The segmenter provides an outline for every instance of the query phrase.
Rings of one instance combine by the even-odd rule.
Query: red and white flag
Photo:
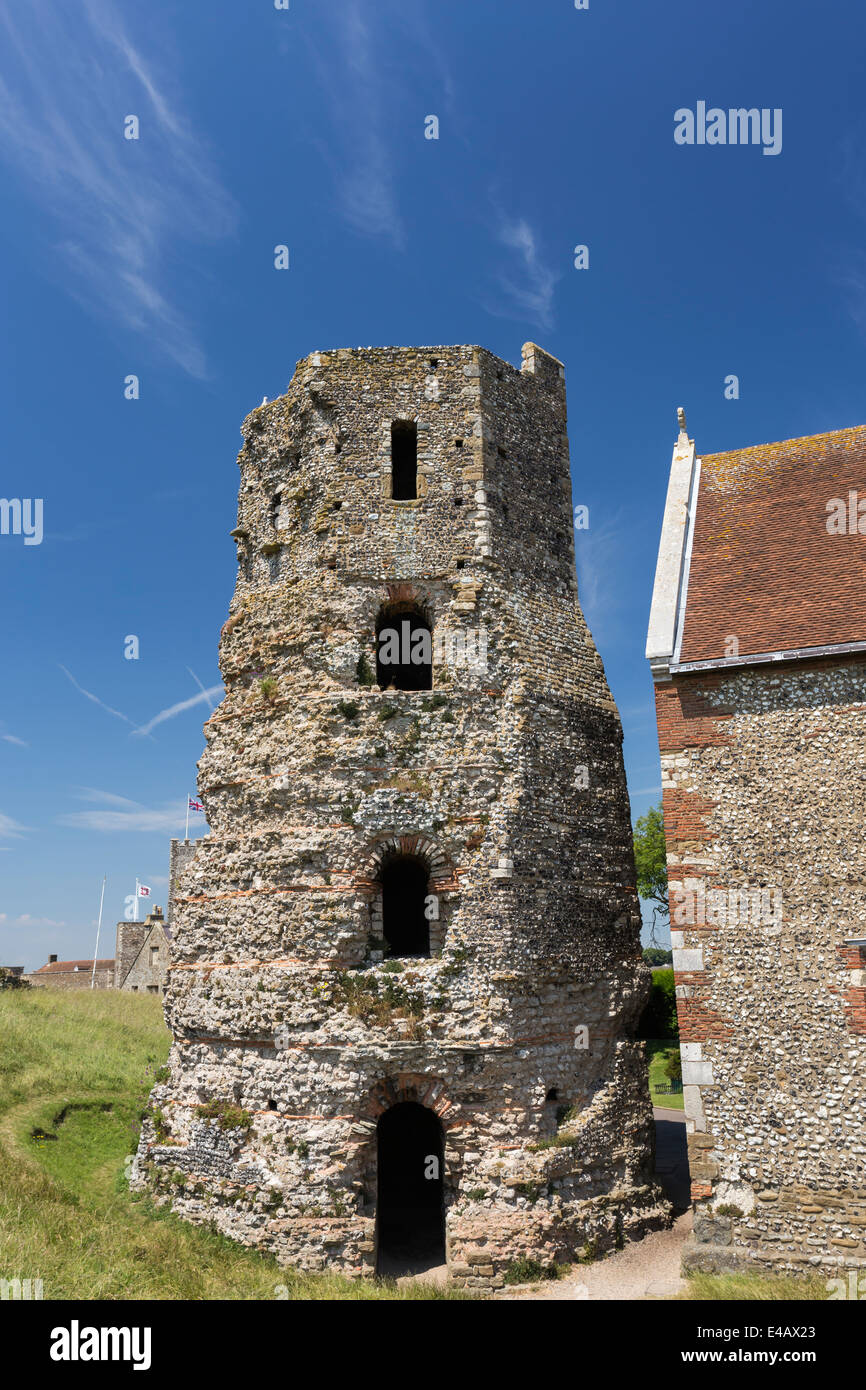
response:
[[[151,888],[143,884],[139,883],[137,885],[137,892],[139,897],[149,897],[151,894]]]

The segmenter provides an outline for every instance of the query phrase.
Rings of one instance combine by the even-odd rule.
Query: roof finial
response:
[[[686,417],[684,407],[678,407],[677,411],[677,415],[680,434],[686,434]]]

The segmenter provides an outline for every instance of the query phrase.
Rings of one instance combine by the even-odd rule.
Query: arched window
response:
[[[434,1111],[416,1102],[406,1101],[395,1104],[381,1115],[377,1127],[377,1273],[382,1276],[418,1273],[445,1263],[445,1231],[443,1189],[444,1144],[442,1125]]]
[[[397,690],[428,690],[432,688],[433,649],[430,625],[417,609],[403,610],[386,609],[380,614],[376,629],[377,646],[376,675],[377,684],[383,689],[391,687]]]
[[[415,421],[392,421],[391,433],[392,500],[411,500],[417,498],[417,427]]]
[[[428,867],[419,856],[400,854],[387,859],[380,872],[382,899],[382,928],[386,958],[430,957],[430,925],[426,914],[428,891]]]

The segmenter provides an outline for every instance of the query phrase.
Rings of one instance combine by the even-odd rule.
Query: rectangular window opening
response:
[[[392,495],[393,500],[411,500],[417,498],[417,427],[415,421],[393,421],[391,427]]]

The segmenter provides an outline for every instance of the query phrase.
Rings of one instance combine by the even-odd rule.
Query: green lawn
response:
[[[468,1295],[417,1284],[407,1286],[328,1275],[299,1275],[207,1228],[190,1225],[129,1191],[124,1177],[124,1159],[135,1151],[142,1108],[170,1046],[159,998],[111,991],[67,992],[44,990],[0,992],[0,1278],[43,1279],[44,1299],[262,1300],[275,1298],[277,1287],[287,1287],[290,1298],[307,1300],[464,1298]]]
[[[649,1064],[649,1078],[653,1105],[682,1109],[684,1104],[682,1091],[676,1094],[669,1095],[659,1093],[657,1089],[660,1085],[671,1085],[670,1081],[664,1070],[667,1057],[679,1049],[679,1043],[669,1039],[656,1039],[647,1041],[646,1045]]]

